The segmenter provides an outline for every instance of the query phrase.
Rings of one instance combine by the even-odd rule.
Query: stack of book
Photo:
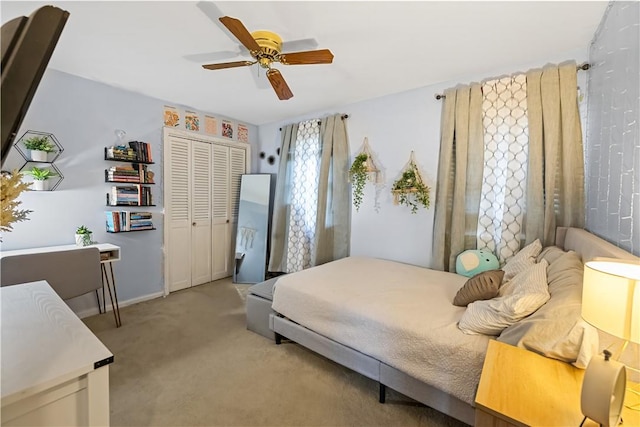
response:
[[[105,171],[105,180],[109,182],[127,182],[136,183],[153,184],[153,172],[147,170],[147,166],[143,164],[138,164],[134,166],[115,166],[111,167]]]
[[[105,155],[107,159],[121,160],[130,161],[136,161],[136,154],[133,148],[127,147],[129,146],[120,145],[118,146],[113,146],[106,149]]]
[[[149,206],[153,205],[153,199],[150,187],[138,185],[131,185],[129,186],[113,186],[110,194],[107,192],[107,205],[114,206]]]
[[[135,151],[136,155],[136,160],[147,163],[153,163],[150,144],[144,142],[138,141],[131,141],[127,144]]]
[[[115,160],[119,160],[136,162],[153,163],[150,144],[139,141],[131,141],[126,145],[113,146],[105,149],[105,155],[106,159]]]
[[[106,231],[111,233],[131,231],[150,230],[154,229],[152,218],[152,213],[148,212],[111,211],[105,212],[106,216]]]

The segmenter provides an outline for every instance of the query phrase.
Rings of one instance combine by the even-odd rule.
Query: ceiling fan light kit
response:
[[[333,62],[333,54],[327,49],[286,53],[282,53],[282,39],[278,34],[264,30],[249,32],[239,19],[223,16],[218,19],[248,50],[255,61],[240,61],[203,65],[204,69],[213,70],[250,66],[256,64],[267,70],[266,75],[280,101],[290,99],[294,95],[278,69],[272,68],[272,63],[280,63],[284,65],[329,64]]]

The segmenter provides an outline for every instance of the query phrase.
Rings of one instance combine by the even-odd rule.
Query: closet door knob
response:
[[[193,221],[192,226],[196,226],[196,222],[194,222]]]
[[[226,223],[230,223],[230,220],[228,219],[227,218]]]

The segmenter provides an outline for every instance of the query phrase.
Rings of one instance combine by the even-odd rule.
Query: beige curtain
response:
[[[288,222],[290,215],[290,205],[289,200],[291,180],[291,160],[295,150],[296,141],[298,130],[298,124],[291,124],[284,127],[281,132],[280,160],[274,198],[274,205],[271,234],[269,266],[268,271],[277,272],[287,272],[287,267]]]
[[[318,201],[316,231],[316,238],[312,252],[312,265],[318,265],[348,256],[350,252],[350,188],[348,184],[349,150],[345,121],[339,113],[321,120],[320,136],[321,140],[321,157],[318,196]]]
[[[482,97],[480,84],[474,83],[469,86],[463,86],[445,91],[445,99],[443,106],[438,176],[436,194],[433,250],[434,268],[447,271],[455,271],[455,260],[458,254],[464,250],[476,247],[476,235],[482,178],[484,151],[482,117]]]
[[[348,182],[349,156],[349,148],[345,123],[340,114],[322,119],[320,123],[320,152],[317,188],[317,203],[315,215],[315,230],[310,252],[310,260],[306,266],[314,266],[348,256],[350,251],[350,190]],[[299,124],[286,126],[282,129],[281,154],[275,193],[271,237],[271,250],[268,270],[274,272],[292,272],[288,265],[289,251],[291,204],[292,187],[296,185],[293,178],[294,173],[292,166],[296,150]]]
[[[526,244],[539,237],[543,245],[553,245],[555,241],[555,231],[557,226],[584,227],[585,208],[584,189],[584,157],[580,118],[578,109],[576,64],[573,60],[558,65],[549,65],[540,70],[527,71],[527,95],[529,122],[529,155],[525,228]]]

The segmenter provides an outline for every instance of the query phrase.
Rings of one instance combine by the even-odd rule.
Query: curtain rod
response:
[[[586,71],[590,69],[591,67],[589,63],[587,62],[584,63],[576,67],[576,71]],[[440,100],[445,98],[447,97],[443,94],[436,94],[435,97],[436,100]]]
[[[343,114],[342,116],[341,114],[341,119],[343,120],[349,118],[349,115],[347,114]],[[322,123],[319,120],[318,124]],[[283,128],[279,128],[280,132],[282,129]]]

